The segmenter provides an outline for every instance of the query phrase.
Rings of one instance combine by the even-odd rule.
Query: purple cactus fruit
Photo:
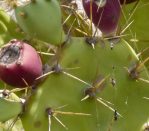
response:
[[[120,0],[120,3],[122,4],[126,3],[124,4],[128,4],[136,1],[138,0]]]
[[[101,30],[103,34],[107,36],[112,34],[116,30],[118,23],[120,15],[121,10],[119,0],[83,0],[83,6],[86,13],[89,18],[91,18],[91,13],[92,15],[92,21],[95,25],[96,26]],[[92,10],[92,14],[91,12]]]
[[[13,39],[7,44],[3,47],[1,48],[0,53],[0,78],[6,83],[12,86],[21,87],[31,86],[34,83],[35,79],[41,75],[42,75],[42,63],[40,58],[36,51],[33,47],[28,44],[24,42],[19,40]]]

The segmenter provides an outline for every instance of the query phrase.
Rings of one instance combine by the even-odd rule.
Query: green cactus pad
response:
[[[25,33],[31,37],[33,37],[46,42],[57,45],[62,43],[63,41],[64,43],[64,33],[62,28],[61,19],[61,13],[59,3],[55,0],[36,0],[36,2],[32,2],[24,6],[17,7],[15,10],[15,12],[18,23]]]
[[[59,62],[59,66],[55,66],[51,71],[43,84],[39,86],[37,90],[33,92],[26,106],[26,110],[22,118],[21,117],[25,131],[37,130],[35,131],[48,131],[50,125],[51,131],[63,131],[67,130],[74,131],[121,131],[140,131],[141,127],[147,120],[149,116],[149,101],[144,98],[149,98],[149,87],[147,83],[141,81],[141,78],[148,79],[148,74],[144,66],[140,66],[142,72],[139,74],[138,70],[135,72],[132,71],[134,65],[137,65],[138,61],[139,61],[133,49],[129,45],[128,43],[122,40],[115,44],[113,49],[110,47],[111,43],[99,40],[95,45],[94,50],[91,45],[86,42],[85,38],[71,38],[69,42],[65,45],[61,54],[61,58]],[[86,95],[90,95],[88,99],[84,99]],[[132,75],[138,75],[134,80]]]
[[[125,26],[124,29],[127,25],[129,28],[126,30],[125,34],[130,34],[126,37],[125,37],[131,44],[137,53],[139,53],[143,51],[148,48],[149,48],[148,37],[148,32],[149,28],[147,20],[148,22],[149,20],[149,16],[147,12],[149,7],[148,2],[147,0],[140,0],[136,5],[135,3],[131,5],[125,5],[124,9],[125,19],[125,23],[122,19],[122,26],[126,25]],[[148,50],[147,50],[141,54],[142,59],[146,59],[148,56]],[[149,61],[147,61],[145,65],[148,67],[149,67]],[[129,23],[131,23],[130,26],[128,26]]]
[[[16,117],[20,114],[22,113],[23,105],[17,96],[13,93],[10,94],[12,95],[10,95],[5,98],[6,97],[0,97],[0,107],[3,107],[1,108],[0,109],[0,122],[4,122],[12,118]]]
[[[0,45],[2,45],[6,43],[12,39],[14,38],[21,39],[25,36],[20,32],[16,29],[18,29],[18,25],[13,21],[15,20],[12,20],[12,19],[5,11],[0,9]]]

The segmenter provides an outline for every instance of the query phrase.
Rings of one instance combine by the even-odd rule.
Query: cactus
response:
[[[125,8],[125,20],[121,20],[122,27],[122,31],[129,23],[132,23],[128,26],[128,30],[127,30],[123,33],[129,34],[131,34],[125,37],[125,38],[135,50],[136,52],[139,56],[143,60],[148,58],[148,46],[149,48],[148,39],[148,24],[145,22],[142,25],[142,21],[147,21],[149,20],[149,15],[145,13],[148,9],[148,6],[141,7],[143,6],[141,5],[146,5],[147,3],[147,1],[139,1],[134,4],[131,4],[126,7],[128,8]],[[149,66],[149,61],[148,60],[145,64],[148,68]],[[133,12],[132,14],[130,13]],[[145,15],[142,15],[143,14]]]
[[[52,44],[60,44],[65,40],[64,35],[61,24],[61,14],[59,5],[57,1],[55,0],[45,0],[43,1],[39,0],[35,0],[25,6],[21,7],[18,7],[15,9],[16,13],[15,12],[17,20],[20,26],[24,31],[26,33],[33,37],[37,38],[44,41],[48,42]],[[54,11],[54,16],[53,14]]]
[[[22,113],[23,108],[21,107],[23,107],[20,99],[13,93],[12,92],[9,96],[6,94],[9,94],[9,91],[5,90],[6,91],[0,90],[1,96],[3,97],[0,97],[0,104],[3,108],[0,109],[0,115],[1,113],[0,120],[2,122],[4,122],[10,119],[11,118],[16,116],[20,114],[21,111]],[[10,109],[7,113],[6,114],[6,110],[7,110]]]
[[[23,32],[22,31],[19,27],[13,19],[12,21],[12,18],[6,14],[6,12],[2,10],[0,10],[0,30],[1,28],[0,33],[0,45],[2,45],[6,43],[12,39],[14,38],[21,39],[25,37]]]
[[[128,4],[136,1],[138,0],[120,0],[120,3],[123,4]]]
[[[11,32],[7,28],[11,27],[11,30],[16,30],[17,24],[20,26],[24,36],[13,38],[13,33],[10,33],[8,40],[17,39],[20,41],[27,39],[26,43],[31,44],[34,48],[38,49],[42,60],[43,60],[43,73],[36,77],[33,81],[34,84],[27,85],[23,88],[11,87],[7,81],[0,83],[2,89],[0,97],[1,110],[0,111],[0,122],[5,122],[3,125],[8,121],[17,118],[23,123],[18,126],[23,126],[24,131],[63,131],[67,130],[72,131],[136,131],[148,131],[149,115],[149,72],[145,65],[149,58],[148,54],[145,60],[140,58],[136,49],[129,40],[131,39],[130,36],[125,35],[124,31],[128,28],[129,24],[123,17],[127,11],[138,3],[144,5],[145,1],[122,5],[120,23],[115,25],[118,27],[116,33],[111,37],[98,36],[93,34],[95,32],[89,30],[92,23],[83,22],[83,15],[75,13],[74,7],[71,9],[70,3],[63,1],[45,0],[41,1],[37,0],[32,0],[24,6],[20,6],[16,4],[14,8],[17,20],[14,27],[11,22],[4,23],[6,22],[2,19],[0,22],[0,26],[3,42],[7,43],[7,40],[4,39],[7,35],[6,31]],[[78,20],[73,23],[66,21],[71,13],[73,17],[69,20]],[[61,15],[60,4],[62,7],[63,20],[61,20]],[[81,32],[85,32],[85,35],[79,33],[76,28],[81,30]],[[72,12],[67,12],[64,7],[69,8]],[[66,25],[62,25],[60,21],[65,21]],[[19,124],[14,121],[14,128]],[[38,62],[33,67],[38,68]],[[31,72],[27,65],[27,71]],[[51,18],[45,16],[49,14]],[[13,130],[13,126],[8,130]],[[11,112],[7,113],[10,109],[11,106]],[[24,57],[27,59],[30,57],[26,56]],[[127,23],[126,27],[123,23]],[[84,28],[88,26],[88,29]]]

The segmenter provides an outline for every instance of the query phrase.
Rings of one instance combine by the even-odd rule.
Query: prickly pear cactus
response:
[[[24,78],[21,74],[16,73],[16,69],[12,71],[13,75],[7,73],[5,77],[13,81],[16,77],[20,77],[26,83],[26,87],[19,87],[19,81],[15,81],[15,86],[9,85],[9,82],[4,83],[1,79],[0,102],[0,130],[25,131],[63,131],[67,130],[72,131],[149,131],[149,72],[145,65],[149,59],[148,51],[149,45],[142,51],[137,43],[133,44],[134,41],[141,39],[148,38],[140,33],[136,25],[140,24],[141,20],[137,23],[133,24],[130,20],[132,16],[135,22],[139,17],[142,18],[147,13],[141,14],[138,10],[141,8],[145,9],[149,6],[143,7],[147,3],[145,0],[135,1],[118,1],[121,8],[121,16],[113,34],[107,37],[104,32],[103,36],[96,34],[100,29],[96,24],[92,23],[92,19],[88,18],[85,12],[79,12],[76,1],[36,0],[26,1],[22,6],[18,1],[2,1],[13,9],[16,17],[15,21],[10,17],[4,11],[0,11],[0,41],[3,46],[0,51],[0,68],[5,65],[5,69],[8,73],[12,64],[17,68],[29,72],[28,67],[32,67],[33,63],[38,63],[34,58],[31,49],[28,54],[21,57],[23,53],[18,52],[17,47],[9,48],[4,52],[5,44],[10,43],[12,39],[17,39],[21,43],[25,43],[34,47],[41,58],[43,69],[41,75],[35,78],[33,84],[28,84],[26,79],[27,73]],[[101,1],[93,1],[100,8]],[[135,38],[126,33],[138,34]],[[92,1],[88,11],[92,11]],[[40,64],[37,64],[32,70],[37,69]],[[20,50],[27,52],[27,49],[21,48]],[[131,9],[130,18],[127,14]],[[27,66],[24,66],[23,61],[26,61]],[[138,11],[138,13],[134,15],[134,10]],[[146,24],[140,26],[145,29]],[[105,14],[104,16],[109,18],[109,15]],[[18,59],[21,64],[17,65]],[[101,13],[100,10],[94,13]],[[0,69],[1,74],[4,69]],[[104,3],[107,9],[106,1]],[[101,18],[97,20],[103,19],[101,14]],[[144,58],[144,51],[146,54]],[[104,5],[101,7],[104,9]],[[15,42],[13,44],[18,45]],[[104,11],[110,13],[109,11]]]
[[[55,0],[45,0],[43,1],[39,0],[35,0],[22,7],[16,7],[15,12],[18,23],[25,33],[29,34],[29,36],[37,38],[53,44],[59,44],[64,41],[64,34],[62,28],[61,17],[61,13],[59,3]],[[53,14],[54,12],[54,16]]]
[[[146,4],[149,2],[146,0],[143,0],[139,1],[135,4],[130,4],[126,9],[125,7],[125,12],[124,12],[126,16],[124,21],[122,23],[124,29],[128,24],[129,23],[131,23],[129,27],[128,25],[128,30],[125,31],[129,34],[130,34],[129,36],[125,37],[133,47],[138,54],[141,59],[147,59],[148,57],[148,50],[149,52],[148,46],[149,48],[148,39],[148,25],[145,21],[148,21],[149,19],[149,15],[146,13],[148,9],[148,6]],[[145,63],[148,68],[149,65],[149,61],[148,61]],[[142,23],[143,20],[144,22]]]

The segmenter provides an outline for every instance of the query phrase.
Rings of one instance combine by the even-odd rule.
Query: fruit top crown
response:
[[[10,64],[13,63],[13,62],[18,60],[20,56],[20,49],[19,45],[13,44],[9,44],[11,45],[2,48],[0,54],[0,63],[6,64]]]

